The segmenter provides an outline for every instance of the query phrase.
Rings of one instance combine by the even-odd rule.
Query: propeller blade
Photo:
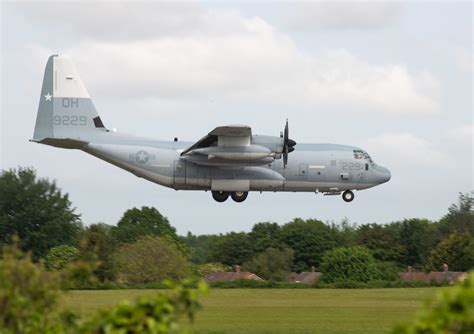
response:
[[[287,118],[284,130],[283,145],[283,164],[285,169],[288,163],[288,153],[294,150],[292,146],[296,145],[296,141],[295,143],[294,141],[289,139],[289,127],[288,120]]]

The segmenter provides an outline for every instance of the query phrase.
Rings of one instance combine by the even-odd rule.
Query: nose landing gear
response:
[[[225,202],[228,198],[230,196],[234,201],[239,203],[245,201],[248,195],[248,192],[232,192],[216,191],[212,191],[212,196],[214,200],[221,203],[221,202]]]
[[[354,198],[354,194],[351,190],[347,190],[343,192],[342,197],[345,202],[351,202]]]

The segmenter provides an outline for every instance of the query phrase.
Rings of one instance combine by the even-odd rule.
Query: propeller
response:
[[[284,131],[284,135],[283,154],[283,164],[285,169],[288,163],[288,154],[294,151],[294,147],[296,144],[295,140],[289,139],[289,129],[288,120],[287,118]]]

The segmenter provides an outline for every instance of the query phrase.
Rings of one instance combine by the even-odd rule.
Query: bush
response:
[[[452,287],[444,289],[439,292],[435,301],[426,304],[424,308],[414,321],[410,324],[398,326],[393,332],[397,334],[414,334],[431,333],[435,334],[450,333],[474,333],[474,271],[471,271],[469,278],[462,283]]]
[[[118,280],[126,283],[135,284],[159,282],[166,279],[179,280],[191,273],[189,264],[174,242],[164,238],[152,236],[146,236],[131,244],[127,244],[121,247],[113,256],[114,261],[117,273]]]
[[[45,266],[47,270],[60,270],[65,268],[69,264],[78,258],[78,249],[75,247],[66,245],[62,245],[53,248],[49,251],[46,257],[45,262]]]
[[[57,299],[60,293],[61,281],[58,273],[44,272],[40,266],[32,263],[30,254],[24,255],[15,244],[3,247],[3,257],[0,261],[0,332],[5,334],[14,333],[67,333],[67,316],[57,313]]]
[[[197,289],[193,289],[196,283],[192,281],[184,281],[180,285],[168,282],[167,285],[171,290],[166,293],[160,293],[154,297],[143,297],[138,299],[134,305],[125,302],[108,311],[101,311],[91,320],[81,326],[81,333],[172,333],[177,332],[178,326],[177,322],[182,315],[186,315],[190,321],[194,321],[194,314],[201,306],[198,300],[199,295],[207,291],[207,285],[203,282],[198,283]]]
[[[379,273],[379,278],[380,280],[391,281],[395,281],[399,279],[399,272],[401,271],[399,267],[393,262],[379,262],[378,261],[377,266]]]
[[[169,289],[152,297],[139,298],[135,303],[123,303],[107,311],[101,311],[86,322],[80,320],[78,316],[72,313],[58,312],[58,300],[66,275],[62,276],[55,272],[45,272],[40,265],[32,263],[30,255],[25,255],[14,245],[3,248],[3,257],[0,261],[0,334],[34,334],[38,333],[51,334],[63,334],[132,333],[173,333],[179,330],[178,320],[183,316],[187,316],[192,322],[195,313],[200,307],[197,297],[206,292],[207,286],[203,281],[198,282],[187,280],[178,284],[166,282],[165,286]]]
[[[246,279],[239,279],[241,280],[212,282],[210,285],[214,288],[227,288],[231,289],[236,288],[240,289],[241,288],[271,289],[280,288],[286,289],[297,288],[295,289],[304,288],[311,288],[311,286],[305,284],[285,282],[265,281],[254,280]]]
[[[380,273],[376,262],[367,248],[358,246],[353,247],[343,247],[331,250],[324,255],[321,266],[321,270],[323,274],[322,279],[324,282],[328,283],[352,281],[357,282],[366,282],[380,278]]]
[[[87,289],[92,286],[96,285],[99,282],[94,274],[94,272],[97,267],[97,263],[94,261],[88,261],[80,260],[70,264],[63,273],[64,283],[68,289]]]

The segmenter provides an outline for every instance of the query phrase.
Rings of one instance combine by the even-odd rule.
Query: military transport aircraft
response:
[[[173,141],[162,141],[127,135],[108,130],[96,111],[91,99],[70,58],[62,55],[53,55],[47,60],[34,134],[32,141],[61,148],[78,149],[132,173],[137,176],[176,190],[210,190],[216,202],[224,202],[230,197],[236,202],[243,202],[251,191],[319,192],[328,195],[341,195],[344,201],[351,202],[355,196],[352,190],[363,190],[389,181],[391,177],[389,170],[376,164],[366,151],[356,147],[332,144],[298,144],[289,137],[288,120],[281,136],[268,136],[252,134],[251,128],[244,125],[219,126],[195,143],[180,142],[176,137]]]

